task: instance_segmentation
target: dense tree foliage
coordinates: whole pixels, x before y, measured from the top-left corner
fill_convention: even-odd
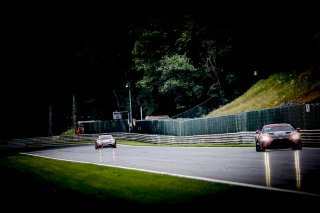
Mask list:
[[[258,80],[278,71],[300,72],[319,62],[319,31],[314,28],[318,23],[311,25],[312,20],[295,14],[285,20],[277,17],[271,20],[269,9],[264,17],[258,9],[258,15],[266,19],[258,21],[258,25],[250,25],[255,17],[251,8],[248,20],[243,19],[243,10],[235,16],[235,11],[219,11],[219,7],[211,7],[180,4],[176,8],[163,4],[155,6],[134,3],[125,11],[121,2],[121,7],[103,7],[101,12],[94,10],[95,15],[91,16],[83,11],[79,11],[71,15],[70,10],[65,10],[70,17],[56,11],[50,14],[45,10],[38,10],[41,14],[24,8],[20,11],[15,8],[4,22],[3,55],[3,82],[1,89],[1,117],[3,121],[2,136],[18,137],[41,136],[47,135],[49,126],[53,127],[53,134],[59,134],[72,125],[72,100],[75,93],[77,120],[112,120],[112,111],[129,111],[128,82],[130,85],[134,118],[140,118],[140,108],[144,115],[165,114],[173,116],[213,97],[217,99],[214,108],[226,103],[240,95]],[[230,10],[229,4],[225,9]],[[311,30],[305,27],[312,26]]]
[[[136,79],[139,99],[145,110],[146,114],[167,114],[171,116],[181,112],[196,105],[209,97],[216,96],[221,104],[228,101],[224,91],[235,79],[235,74],[224,68],[223,62],[224,58],[232,49],[232,33],[223,30],[215,31],[206,25],[198,23],[191,15],[187,15],[178,20],[164,20],[152,18],[147,20],[143,25],[133,26],[132,37],[136,39],[133,41],[132,58],[133,64],[131,72],[137,72],[141,79]]]

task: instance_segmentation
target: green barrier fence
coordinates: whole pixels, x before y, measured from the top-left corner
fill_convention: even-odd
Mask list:
[[[181,136],[198,135],[215,134],[230,133],[250,131],[254,131],[262,128],[263,125],[273,123],[289,123],[296,127],[303,129],[320,129],[320,104],[311,104],[307,105],[292,104],[288,105],[284,105],[280,107],[254,111],[250,111],[237,114],[216,117],[196,118],[159,119],[157,120],[137,120],[131,132],[134,133],[155,134]],[[116,132],[128,132],[128,120],[113,120],[111,121],[98,121],[86,124],[85,125],[85,133]]]

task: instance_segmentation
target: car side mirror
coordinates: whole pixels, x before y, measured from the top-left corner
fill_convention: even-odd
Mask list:
[[[296,128],[297,131],[300,131],[300,128]]]
[[[255,133],[258,134],[260,133],[260,130],[256,130]]]

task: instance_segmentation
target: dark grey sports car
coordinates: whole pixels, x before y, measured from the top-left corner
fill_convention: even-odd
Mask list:
[[[291,125],[286,123],[280,123],[276,124],[270,124],[263,126],[262,130],[256,130],[255,142],[256,144],[256,150],[257,152],[264,151],[267,149],[279,148],[283,148],[302,149],[302,146],[301,135],[299,131],[300,130],[299,128],[295,128]]]

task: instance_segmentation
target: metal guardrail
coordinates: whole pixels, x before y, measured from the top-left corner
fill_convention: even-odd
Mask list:
[[[244,144],[254,144],[254,140],[255,132],[242,132],[234,133],[216,134],[204,135],[182,136],[157,135],[151,134],[123,133],[115,132],[111,134],[118,140],[136,141],[155,144],[215,144],[223,143]],[[74,135],[43,137],[32,138],[14,139],[3,141],[1,141],[0,145],[0,149],[11,148],[24,148],[43,147],[50,146],[73,145],[77,145],[86,143],[91,144],[97,138],[99,134],[83,134],[81,135]],[[303,146],[310,147],[320,147],[320,129],[318,130],[301,130]]]
[[[316,147],[320,147],[320,130],[302,130],[300,131],[301,133],[302,141],[304,146]]]
[[[159,144],[189,144],[212,143],[254,143],[254,132],[240,132],[238,133],[215,134],[208,135],[204,135],[182,136],[178,136],[158,135],[144,134],[130,133],[132,134],[124,133],[119,135],[119,133],[113,133],[114,137],[119,140],[137,141],[141,142]]]
[[[72,145],[79,144],[79,142],[83,143],[83,141],[94,141],[94,137],[97,137],[94,135],[67,135],[65,136],[58,136],[44,137],[26,138],[16,139],[12,139],[1,141],[0,142],[0,149],[21,148],[46,147],[51,146]]]

